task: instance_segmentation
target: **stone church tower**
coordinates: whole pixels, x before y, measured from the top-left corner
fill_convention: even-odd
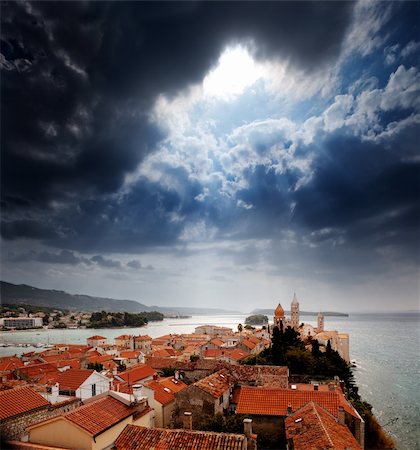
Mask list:
[[[318,332],[324,331],[324,316],[320,311],[317,318],[317,324]]]
[[[274,326],[276,326],[280,328],[280,322],[284,323],[283,324],[284,329],[286,320],[284,311],[280,303],[279,303],[274,313]]]
[[[299,327],[299,319],[300,321],[299,312],[299,303],[297,300],[296,293],[294,293],[294,296],[291,305],[291,325],[294,329],[298,329]]]

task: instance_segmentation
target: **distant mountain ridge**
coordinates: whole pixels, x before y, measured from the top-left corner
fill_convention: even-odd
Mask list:
[[[119,300],[115,299],[76,294],[70,294],[65,291],[42,289],[23,284],[17,285],[3,281],[1,281],[1,302],[15,304],[24,303],[36,306],[44,306],[59,309],[70,309],[70,310],[91,312],[104,310],[111,312],[143,312],[158,311],[164,314],[188,314],[193,315],[204,314],[202,315],[210,314],[237,313],[237,311],[229,311],[221,309],[188,307],[170,307],[148,306],[134,300]]]
[[[274,309],[255,309],[249,313],[254,315],[258,314],[262,314],[270,316],[269,317],[273,315],[274,311]],[[326,316],[349,317],[349,314],[345,313],[329,311],[322,311],[323,315]],[[298,313],[303,316],[317,316],[319,312],[301,311]],[[285,310],[285,314],[291,314],[291,312]]]

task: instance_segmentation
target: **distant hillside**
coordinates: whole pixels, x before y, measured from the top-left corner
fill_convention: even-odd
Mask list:
[[[269,316],[267,317],[272,317],[274,313],[274,309],[256,309],[250,312],[250,314],[263,314]],[[336,312],[328,311],[323,312],[324,316],[348,317],[349,315],[345,313]],[[301,311],[300,310],[300,315],[305,316],[317,316],[319,312]],[[291,315],[290,314],[291,312],[285,310],[285,314]]]
[[[76,311],[82,311],[91,312],[103,310],[113,312],[143,312],[158,311],[164,314],[195,315],[223,314],[236,313],[236,311],[229,311],[225,310],[208,308],[170,307],[148,306],[133,300],[118,300],[109,298],[95,297],[87,295],[74,295],[63,291],[53,290],[41,289],[27,285],[17,285],[7,282],[1,281],[1,302],[12,304],[27,304],[59,309],[70,309]]]
[[[80,311],[99,311],[104,310],[114,312],[124,311],[133,312],[152,311],[150,307],[132,300],[118,300],[107,298],[96,297],[85,295],[73,295],[63,291],[41,289],[26,285],[16,285],[1,281],[1,297],[2,303],[10,303],[14,304],[25,303],[38,306],[43,306],[60,309],[70,309]]]

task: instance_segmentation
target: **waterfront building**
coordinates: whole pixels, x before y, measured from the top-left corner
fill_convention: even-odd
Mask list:
[[[10,317],[0,318],[0,327],[11,329],[16,329],[37,328],[41,328],[43,325],[42,318],[36,317],[15,317],[17,318]]]
[[[107,338],[103,336],[96,335],[88,338],[87,339],[87,345],[90,347],[99,347],[105,345],[106,345],[107,339]]]

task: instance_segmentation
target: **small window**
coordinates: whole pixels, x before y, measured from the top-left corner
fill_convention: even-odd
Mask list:
[[[223,404],[223,396],[224,395],[220,396],[219,401],[219,405]]]
[[[95,396],[96,396],[96,384],[92,384],[91,389],[92,387],[92,397]]]

